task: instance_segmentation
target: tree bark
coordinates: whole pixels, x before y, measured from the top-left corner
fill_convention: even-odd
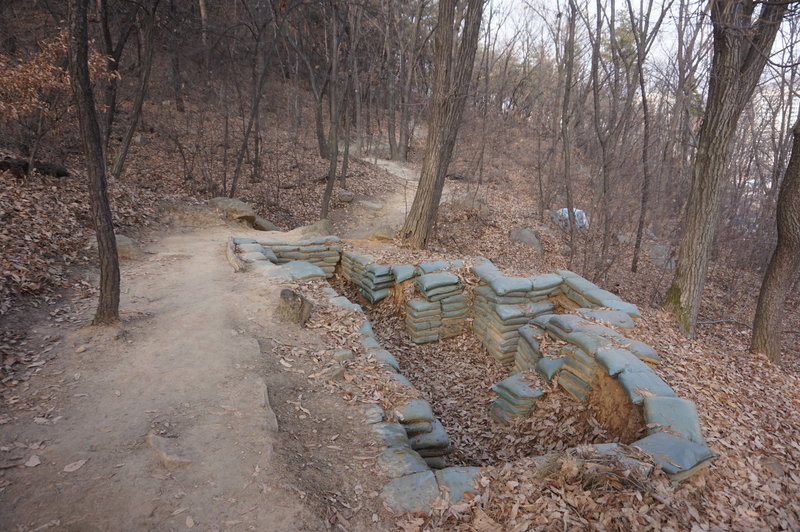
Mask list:
[[[763,280],[754,319],[752,340],[750,349],[754,353],[764,354],[773,362],[778,363],[781,358],[781,338],[785,301],[791,285],[793,276],[800,270],[800,196],[800,120],[794,125],[792,153],[783,180],[778,197],[776,214],[778,239]]]
[[[87,165],[89,198],[93,223],[95,227],[100,263],[100,290],[97,310],[92,324],[110,324],[119,321],[120,281],[120,272],[111,212],[108,199],[105,161],[103,155],[103,143],[97,116],[92,88],[89,76],[88,61],[87,0],[71,0],[69,6],[69,61],[70,79],[76,105],[83,147]]]
[[[675,276],[667,294],[665,309],[675,315],[682,331],[689,336],[694,336],[697,317],[704,287],[709,255],[718,220],[730,143],[741,115],[751,96],[765,65],[787,6],[784,2],[763,4],[755,23],[750,24],[756,4],[746,0],[718,0],[712,4],[711,17],[714,28],[713,54],[709,85],[709,94],[699,135],[683,237],[681,242]]]
[[[437,215],[445,177],[457,135],[473,70],[484,0],[468,0],[461,39],[455,63],[453,63],[454,19],[456,0],[440,0],[438,8],[438,23],[435,40],[435,60],[434,89],[428,126],[428,135],[418,189],[406,220],[400,232],[401,238],[414,247],[424,248],[427,244],[432,227]]]

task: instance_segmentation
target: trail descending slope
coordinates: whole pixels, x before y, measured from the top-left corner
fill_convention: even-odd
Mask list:
[[[284,405],[288,392],[303,389],[277,368],[259,346],[270,346],[269,340],[254,337],[259,331],[286,344],[309,342],[296,336],[297,327],[270,323],[272,294],[262,279],[233,274],[224,257],[224,242],[231,229],[219,226],[167,237],[151,247],[154,252],[146,261],[125,264],[123,271],[124,329],[86,329],[68,332],[59,355],[51,360],[26,392],[21,391],[16,408],[7,413],[0,440],[0,512],[4,529],[133,530],[199,529],[318,530],[327,528],[319,509],[310,506],[301,477],[286,460],[286,454],[298,455],[285,428],[280,429],[268,396]],[[277,393],[266,386],[273,379],[286,388]],[[313,461],[313,456],[304,456],[301,465]]]

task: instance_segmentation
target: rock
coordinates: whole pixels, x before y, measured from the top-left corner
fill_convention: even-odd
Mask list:
[[[428,470],[398,478],[386,484],[382,493],[386,506],[395,513],[418,512],[429,513],[432,503],[439,497],[439,490],[434,473]]]
[[[143,258],[144,254],[139,247],[137,242],[131,238],[121,234],[117,234],[116,236],[117,253],[119,258],[123,260],[139,260]]]
[[[381,210],[385,206],[381,202],[373,200],[365,199],[360,199],[357,203],[362,206],[368,209],[373,210]]]
[[[389,447],[401,447],[408,448],[409,446],[408,436],[403,426],[398,423],[388,422],[379,422],[371,425],[374,433]]]
[[[146,143],[146,139],[143,134],[135,134],[132,140],[134,144],[140,146],[145,144]]]
[[[298,232],[303,235],[309,235],[313,234],[323,236],[331,235],[333,230],[332,222],[328,219],[322,219],[314,223],[306,226],[302,226],[295,229]]]
[[[534,229],[529,226],[510,231],[509,236],[510,240],[526,244],[534,248],[539,254],[543,254],[543,248],[540,241],[538,233]]]
[[[390,241],[394,239],[397,231],[392,227],[388,225],[381,225],[371,232],[371,234],[367,237],[369,240],[384,241]]]
[[[454,208],[460,209],[468,211],[473,211],[482,216],[488,216],[492,214],[492,209],[489,205],[484,196],[470,193],[467,193],[460,196],[454,197],[449,204]]]
[[[268,220],[257,215],[253,223],[253,228],[257,230],[264,231],[281,231],[278,227]]]
[[[153,450],[162,466],[169,471],[184,467],[192,463],[192,461],[181,454],[177,442],[173,439],[166,438],[150,433],[146,439],[147,446]]]
[[[369,424],[375,424],[384,421],[385,416],[385,412],[381,406],[373,404],[365,407],[364,412],[364,423]]]
[[[211,204],[222,211],[227,215],[238,220],[243,220],[252,225],[254,223],[256,216],[255,212],[250,205],[237,199],[224,197],[216,197],[211,200]]]
[[[280,299],[275,309],[275,316],[282,320],[303,325],[307,321],[310,316],[312,308],[312,303],[303,296],[289,289],[282,289],[280,295]]]
[[[340,190],[338,194],[338,197],[340,201],[347,203],[354,201],[355,197],[355,193],[352,192],[347,190]]]

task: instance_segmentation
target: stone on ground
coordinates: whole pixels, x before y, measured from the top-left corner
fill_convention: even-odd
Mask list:
[[[540,241],[538,233],[531,227],[527,226],[510,231],[509,236],[510,240],[526,244],[534,248],[539,254],[543,253],[543,248]]]
[[[280,228],[268,220],[259,216],[256,216],[253,223],[253,228],[260,231],[280,231]]]
[[[212,205],[224,212],[227,215],[238,220],[244,220],[252,225],[255,220],[256,216],[254,209],[246,203],[238,199],[223,197],[216,197],[211,200]]]
[[[310,316],[312,308],[312,303],[302,295],[295,292],[289,289],[283,289],[280,294],[280,298],[275,310],[275,316],[280,320],[303,325],[307,321]]]
[[[429,470],[402,477],[391,481],[383,488],[383,496],[386,506],[395,513],[401,513],[420,512],[429,513],[432,503],[439,497],[439,488],[434,473]]]

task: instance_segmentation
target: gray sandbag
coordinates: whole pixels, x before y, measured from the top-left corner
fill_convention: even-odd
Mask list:
[[[531,282],[528,278],[516,277],[507,277],[503,276],[493,278],[489,283],[489,285],[496,294],[500,296],[504,296],[508,294],[519,295],[523,296],[532,289]]]
[[[629,338],[624,337],[616,341],[618,344],[632,352],[636,356],[643,361],[654,364],[660,363],[660,358],[655,349],[641,341],[629,339]]]
[[[392,274],[390,266],[383,265],[372,263],[365,266],[365,271],[371,274],[376,277],[385,277],[392,278]]]
[[[476,265],[471,268],[472,272],[484,282],[488,284],[496,278],[503,276],[502,272],[492,263],[488,260]]]
[[[259,243],[256,239],[243,237],[232,237],[233,243],[237,245],[250,244],[257,244]]]
[[[645,397],[643,404],[643,415],[651,433],[660,431],[660,427],[665,427],[691,441],[700,444],[706,444],[701,432],[700,424],[695,404],[691,401],[675,397]],[[658,425],[652,428],[651,425]]]
[[[562,368],[565,362],[563,357],[556,358],[546,356],[541,358],[540,358],[536,365],[536,370],[548,380],[551,380]]]
[[[529,279],[531,283],[533,291],[552,291],[558,288],[563,283],[564,278],[557,274],[551,273],[549,274],[544,274],[531,277]]]
[[[283,265],[284,269],[291,273],[294,279],[299,279],[324,278],[326,275],[324,271],[317,266],[305,261],[290,261]]]
[[[384,289],[373,292],[362,289],[361,288],[360,292],[370,303],[374,304],[386,298],[390,293],[390,289]]]
[[[371,356],[379,363],[387,365],[394,369],[396,371],[400,371],[400,367],[399,363],[395,357],[387,350],[383,349],[375,350],[369,352],[370,357]]]
[[[259,251],[251,251],[249,252],[242,253],[238,256],[245,262],[250,263],[262,261],[269,261],[265,254]]]
[[[437,271],[449,268],[450,267],[450,263],[444,260],[437,260],[437,261],[422,263],[418,264],[417,269],[423,274],[428,274]]]
[[[478,482],[482,469],[478,467],[447,467],[436,471],[435,475],[440,488],[446,491],[450,504],[455,504],[461,501],[466,493],[478,495]]]
[[[638,308],[633,304],[624,301],[618,300],[602,300],[598,306],[613,309],[620,310],[628,314],[633,317],[641,317],[641,314]]]
[[[595,290],[600,290],[598,286],[582,277],[578,276],[566,278],[564,281],[568,287],[586,297],[586,294]]]
[[[420,434],[431,432],[433,428],[433,423],[430,421],[418,421],[416,422],[406,423],[402,423],[402,427],[403,426],[409,438],[416,436]]]
[[[595,355],[596,360],[607,372],[610,376],[615,377],[627,369],[634,371],[646,371],[646,364],[630,352],[624,349],[612,347],[605,347],[598,350]]]
[[[431,506],[439,496],[439,488],[434,473],[428,470],[395,479],[386,484],[382,491],[382,496],[387,507],[396,514],[421,512],[426,514],[430,512]]]
[[[578,331],[564,335],[563,339],[581,349],[586,353],[590,355],[594,355],[600,347],[611,345],[611,341],[603,337],[592,335]]]
[[[427,315],[437,313],[441,310],[441,305],[437,302],[431,302],[421,299],[410,299],[406,301],[407,312],[412,312],[418,315]]]
[[[631,329],[635,328],[635,324],[632,318],[625,312],[618,310],[594,309],[577,309],[577,313],[584,317],[593,319],[612,326],[627,329]]]
[[[400,283],[412,278],[416,275],[416,270],[415,266],[411,265],[393,265],[391,268],[392,273],[394,276],[396,282]]]
[[[477,301],[481,299],[496,304],[524,304],[530,302],[526,294],[515,296],[499,296],[494,292],[490,286],[479,286],[474,289],[475,299]]]
[[[571,372],[566,367],[559,373],[558,384],[577,400],[581,402],[585,402],[588,400],[588,396],[592,389],[590,385]]]
[[[408,402],[400,406],[395,408],[395,413],[401,423],[409,423],[421,421],[433,422],[435,418],[431,406],[427,401],[420,399],[413,399]]]
[[[532,402],[544,395],[543,391],[537,388],[530,383],[524,380],[524,375],[520,373],[516,373],[492,386],[491,390],[500,395],[502,390],[510,397],[512,401],[519,401]]]
[[[580,293],[566,286],[562,287],[563,294],[581,307],[590,308],[597,306],[588,300]]]
[[[373,432],[391,448],[398,447],[409,447],[409,443],[407,434],[403,426],[398,423],[386,422],[379,422],[371,425]]]
[[[417,344],[424,344],[434,342],[439,340],[439,336],[437,332],[437,334],[423,335],[415,336],[411,336],[412,341]]]
[[[490,416],[493,420],[499,424],[504,425],[508,425],[513,421],[513,417],[509,413],[493,403],[490,407]]]
[[[401,448],[395,447],[384,450],[378,457],[377,461],[379,465],[389,478],[397,478],[424,471],[429,469],[426,463],[419,454],[409,448]]]
[[[504,397],[501,396],[493,402],[493,407],[504,410],[510,417],[527,417],[535,408],[536,404],[533,402],[527,405],[522,404],[518,405],[513,403]]]
[[[559,314],[550,319],[548,323],[548,330],[552,330],[553,327],[557,328],[566,333],[570,333],[577,330],[580,330],[581,326],[590,324],[592,323],[580,316],[573,314]]]
[[[428,449],[443,449],[450,448],[450,441],[445,428],[437,418],[433,423],[432,431],[414,436],[409,439],[410,446],[415,450]]]
[[[677,481],[687,478],[706,466],[717,455],[705,445],[692,442],[684,438],[664,432],[657,432],[633,443],[630,445],[644,451],[651,455],[656,463],[669,475],[672,480]]]
[[[398,382],[403,386],[407,387],[412,388],[414,387],[410,380],[401,374],[399,373],[390,373],[388,377]]]
[[[640,369],[634,370],[627,368],[620,373],[617,377],[619,383],[630,399],[633,404],[641,404],[646,396],[654,396],[675,397],[676,395],[669,385],[656,375],[654,371],[646,366],[646,369]]]
[[[534,352],[538,353],[540,346],[540,339],[546,332],[538,326],[528,324],[520,327],[518,330],[520,336],[531,348]]]
[[[545,314],[537,316],[531,320],[531,323],[543,329],[547,329],[550,320],[559,314]]]

